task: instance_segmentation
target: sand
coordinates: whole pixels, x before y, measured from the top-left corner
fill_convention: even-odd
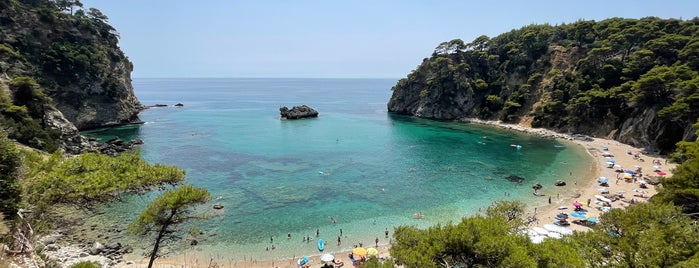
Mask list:
[[[551,198],[551,204],[539,207],[527,207],[527,216],[535,216],[538,221],[531,222],[530,227],[553,223],[557,214],[561,212],[572,213],[574,208],[572,203],[576,201],[583,203],[589,217],[599,217],[602,212],[598,209],[602,204],[596,201],[595,195],[600,195],[599,188],[605,188],[612,194],[622,193],[623,199],[611,202],[613,208],[626,208],[630,203],[621,200],[629,201],[633,199],[640,202],[644,202],[657,192],[654,185],[647,184],[647,189],[641,189],[638,182],[622,179],[617,181],[617,172],[612,168],[608,168],[607,159],[601,154],[607,152],[613,155],[613,159],[625,169],[637,170],[635,166],[640,166],[644,177],[657,176],[652,166],[659,166],[661,170],[668,174],[664,176],[672,176],[671,172],[675,165],[666,162],[664,158],[658,155],[644,154],[644,148],[637,148],[611,140],[595,138],[591,141],[585,141],[566,134],[557,133],[546,129],[536,129],[518,125],[511,125],[493,121],[468,120],[467,122],[491,125],[544,137],[567,140],[585,148],[594,160],[593,165],[586,174],[572,174],[566,181],[566,186],[545,185],[538,193],[545,194]],[[195,255],[180,255],[157,259],[154,267],[258,267],[262,268],[279,267],[297,267],[296,259],[272,260],[228,260],[218,257],[203,258],[203,254],[199,253]],[[148,259],[131,260],[126,264],[122,264],[117,267],[146,267]],[[348,260],[349,251],[342,252],[328,252],[346,263],[344,267],[352,267]],[[379,257],[389,257],[389,245],[378,246]],[[314,267],[320,266],[321,262],[318,254],[310,257],[309,263]],[[600,187],[597,181],[600,176],[608,178],[609,187]],[[568,227],[575,231],[585,231],[590,229],[582,225],[572,224]],[[654,160],[660,161],[660,164],[653,164]],[[644,197],[634,196],[635,195],[644,194]],[[591,201],[587,207],[587,199]],[[639,158],[633,156],[638,154]]]

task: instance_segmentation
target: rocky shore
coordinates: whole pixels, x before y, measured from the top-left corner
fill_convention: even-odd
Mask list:
[[[549,139],[561,139],[573,141],[573,140],[586,141],[590,141],[594,138],[584,135],[576,134],[568,134],[560,133],[550,130],[542,128],[532,128],[527,126],[512,124],[503,123],[502,121],[493,121],[483,120],[472,118],[467,118],[465,119],[460,119],[459,122],[470,123],[494,126],[503,129],[512,130],[536,136]]]

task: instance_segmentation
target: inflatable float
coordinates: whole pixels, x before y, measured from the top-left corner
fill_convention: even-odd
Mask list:
[[[319,251],[323,251],[324,249],[324,241],[323,239],[319,239],[318,242],[318,249]]]

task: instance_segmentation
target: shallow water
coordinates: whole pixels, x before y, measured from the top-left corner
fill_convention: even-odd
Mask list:
[[[193,249],[202,253],[235,258],[277,259],[318,253],[316,241],[320,237],[329,242],[325,251],[339,251],[360,243],[370,247],[378,237],[380,245],[388,243],[383,230],[406,224],[422,227],[453,221],[476,213],[496,200],[507,199],[521,200],[531,204],[544,204],[546,198],[533,198],[531,185],[537,182],[543,184],[545,193],[553,194],[559,191],[552,184],[557,179],[567,180],[588,169],[591,162],[584,148],[485,126],[451,122],[439,122],[387,114],[386,106],[391,94],[390,87],[397,81],[389,79],[135,79],[133,84],[139,99],[146,105],[183,103],[184,107],[151,108],[142,112],[141,117],[147,124],[93,132],[97,136],[137,137],[143,139],[142,154],[148,161],[180,166],[187,171],[187,182],[209,190],[217,203],[225,205],[224,210],[213,210],[209,206],[197,208],[198,212],[209,214],[210,218],[193,225],[205,234],[197,238],[201,243]],[[110,205],[106,213],[95,220],[128,224],[155,194],[126,197],[123,202]],[[319,118],[300,120],[279,120],[279,107],[307,104],[320,112]],[[521,185],[505,180],[510,174],[525,178]],[[342,245],[336,246],[339,229],[343,230]],[[415,211],[424,214],[423,220],[413,218]],[[310,242],[301,241],[307,235],[315,239]],[[522,150],[515,149],[512,144],[522,145]],[[276,249],[267,251],[273,244]]]

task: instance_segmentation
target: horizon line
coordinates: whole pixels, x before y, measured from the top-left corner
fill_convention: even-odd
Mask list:
[[[403,78],[387,77],[244,77],[228,76],[230,77],[222,76],[211,77],[205,76],[198,77],[188,76],[177,77],[175,76],[139,76],[135,77],[131,77],[131,79],[394,79],[399,80]]]

